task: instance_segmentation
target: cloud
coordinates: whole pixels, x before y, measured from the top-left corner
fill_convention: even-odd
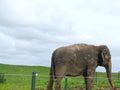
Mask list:
[[[15,44],[14,40],[10,37],[5,35],[6,34],[0,33],[0,42],[1,42],[0,46],[1,50],[7,49],[5,50],[13,48]]]
[[[12,26],[16,27],[14,26],[24,26],[31,25],[31,23],[35,23],[37,18],[35,14],[33,8],[32,10],[33,5],[32,7],[32,3],[31,1],[27,2],[27,0],[23,0],[17,1],[19,0],[15,1],[17,0],[4,0],[6,1],[1,1],[0,6],[1,10],[0,8],[1,13],[0,18],[2,21],[1,23],[4,25]]]
[[[119,34],[120,24],[119,26],[120,20],[120,14],[118,13],[120,9],[120,6],[118,5],[119,1],[118,0],[114,1],[103,0],[99,1],[93,0],[92,1],[80,0],[75,1],[69,0],[53,0],[51,1],[47,0],[41,1],[43,0],[19,0],[21,1],[15,0],[3,0],[5,1],[0,1],[0,43],[1,41],[0,50],[1,48],[0,55],[1,63],[19,64],[36,65],[41,65],[50,66],[50,58],[53,51],[55,49],[60,46],[67,45],[75,43],[90,43],[98,45],[101,44],[107,44],[109,47],[111,51],[114,58],[118,56],[119,56],[119,48],[118,50],[120,43]]]

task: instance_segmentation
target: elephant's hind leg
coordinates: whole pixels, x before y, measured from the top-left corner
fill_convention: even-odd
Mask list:
[[[55,90],[61,90],[61,81],[64,76],[65,76],[67,68],[66,70],[66,66],[64,66],[60,68],[58,73],[58,71],[57,70],[56,81],[55,86]]]
[[[47,90],[52,90],[52,88],[54,80],[53,76],[50,76],[49,82],[47,88]]]

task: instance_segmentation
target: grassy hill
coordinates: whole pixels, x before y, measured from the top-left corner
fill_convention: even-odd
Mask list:
[[[5,83],[0,83],[0,90],[31,90],[31,82],[32,72],[37,72],[38,74],[38,76],[36,78],[36,88],[43,88],[45,89],[48,82],[49,76],[49,72],[50,68],[41,66],[26,66],[12,65],[0,64],[0,73],[4,73],[6,81]],[[106,77],[106,73],[103,73],[97,72],[97,78],[94,79],[93,85],[95,88],[100,87],[109,87],[109,85],[108,81]],[[82,86],[83,88],[84,84],[83,78],[81,75],[80,77],[72,78],[68,78],[68,87],[73,87]],[[116,86],[120,86],[120,76],[118,79],[118,74],[116,73],[114,73],[112,74],[115,85]],[[64,87],[64,78],[62,82],[62,87]],[[92,89],[95,90],[97,89]],[[97,90],[99,90],[98,88]]]
[[[37,72],[38,74],[36,83],[36,87],[39,86],[37,87],[41,86],[43,88],[47,87],[46,86],[45,83],[49,82],[47,81],[48,79],[49,73],[49,69],[48,67],[38,66],[28,66],[12,65],[0,64],[0,73],[4,73],[4,74],[6,81],[5,83],[0,83],[0,90],[30,90],[31,86],[31,82],[32,72]]]
[[[36,73],[41,74],[42,72],[43,75],[47,75],[49,72],[49,68],[48,67],[40,66],[26,66],[14,65],[0,64],[0,72],[7,74],[26,74],[31,75],[33,71],[34,72],[38,72]]]

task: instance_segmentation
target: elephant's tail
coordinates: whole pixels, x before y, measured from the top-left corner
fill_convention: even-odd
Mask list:
[[[55,67],[54,63],[54,59],[52,55],[51,65],[50,72],[50,78],[48,83],[47,90],[52,90],[53,83],[55,78],[55,69],[54,65]]]
[[[52,55],[51,66],[50,71],[50,75],[51,79],[55,79],[55,66],[54,61],[54,57]]]

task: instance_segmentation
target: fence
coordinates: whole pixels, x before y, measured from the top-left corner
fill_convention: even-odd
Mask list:
[[[4,77],[6,81],[4,83],[0,83],[0,90],[46,90],[46,88],[49,78],[49,76],[45,76],[37,75],[34,71],[31,75],[17,74],[4,74]],[[64,77],[64,79],[62,81],[62,86],[63,90],[83,90],[85,87],[84,80],[82,76],[78,77]],[[97,73],[94,78],[93,85],[92,83],[94,90],[108,90],[104,88],[108,88],[110,87],[105,73],[101,74]],[[113,74],[113,80],[116,87],[120,87],[120,73],[116,74]],[[119,90],[120,90],[120,88],[118,89]]]

